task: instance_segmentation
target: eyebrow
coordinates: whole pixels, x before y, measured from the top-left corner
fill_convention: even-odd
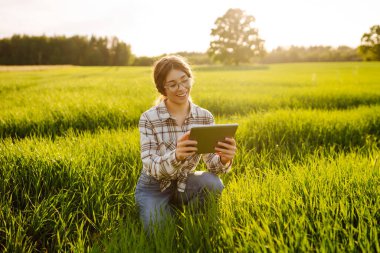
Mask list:
[[[187,77],[187,75],[186,74],[182,75],[179,79],[184,79],[182,78]],[[167,83],[174,82],[177,80],[169,80],[171,81],[167,81]]]

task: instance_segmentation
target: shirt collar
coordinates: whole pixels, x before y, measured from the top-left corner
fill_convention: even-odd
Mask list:
[[[162,121],[164,121],[170,118],[174,119],[170,114],[166,106],[165,101],[168,99],[164,99],[158,104],[157,109],[159,115]],[[194,118],[196,109],[194,104],[190,101],[189,100],[190,107],[190,111],[187,117],[185,118]]]

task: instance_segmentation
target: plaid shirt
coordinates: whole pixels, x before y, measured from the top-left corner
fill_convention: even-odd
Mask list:
[[[150,175],[160,181],[160,188],[162,192],[171,185],[172,180],[177,180],[177,189],[182,192],[185,190],[187,177],[189,173],[193,173],[201,158],[206,164],[208,170],[214,174],[227,173],[231,168],[231,161],[228,165],[223,165],[220,160],[220,156],[214,153],[206,154],[196,154],[189,157],[182,161],[177,161],[175,155],[177,140],[185,133],[190,130],[192,126],[199,125],[210,125],[214,124],[214,117],[209,111],[198,106],[190,102],[190,111],[181,127],[177,125],[174,117],[169,114],[165,102],[161,100],[161,103],[145,112],[141,115],[139,123],[141,154],[143,165],[143,173]]]

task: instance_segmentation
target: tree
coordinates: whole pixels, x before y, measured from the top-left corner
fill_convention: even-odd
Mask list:
[[[133,62],[133,56],[130,45],[118,40],[116,37],[111,38],[91,36],[90,40],[87,36],[73,36],[68,38],[64,36],[56,36],[52,37],[42,36],[14,35],[10,38],[0,39],[0,64],[11,65],[22,64],[26,65],[43,64],[63,64],[86,65],[116,65],[120,66],[129,65]]]
[[[378,61],[380,60],[380,25],[375,25],[370,28],[370,32],[368,33],[364,33],[361,39],[361,45],[359,48],[359,52],[364,60],[369,61],[373,60]]]
[[[255,19],[252,15],[247,15],[242,9],[229,9],[223,16],[216,19],[215,26],[211,31],[212,38],[208,52],[209,56],[215,61],[219,61],[225,64],[233,64],[237,65],[241,62],[248,62],[252,59],[262,57],[264,54],[264,41],[259,38],[258,31],[254,26]]]

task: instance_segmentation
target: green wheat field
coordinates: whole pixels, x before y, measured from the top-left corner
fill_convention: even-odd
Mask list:
[[[194,67],[195,82],[192,92],[192,101],[214,113],[217,123],[240,123],[237,134],[238,150],[231,173],[221,176],[226,187],[219,201],[210,201],[204,214],[194,213],[188,208],[173,218],[174,223],[153,238],[147,238],[142,229],[134,201],[134,189],[142,166],[139,150],[139,135],[137,124],[141,113],[151,107],[158,95],[152,81],[152,67],[83,67],[65,66],[53,68],[0,68],[0,251],[5,252],[301,252],[380,252],[380,63],[352,62],[348,63],[307,63],[230,67],[204,66]],[[203,163],[198,169],[206,169]]]

